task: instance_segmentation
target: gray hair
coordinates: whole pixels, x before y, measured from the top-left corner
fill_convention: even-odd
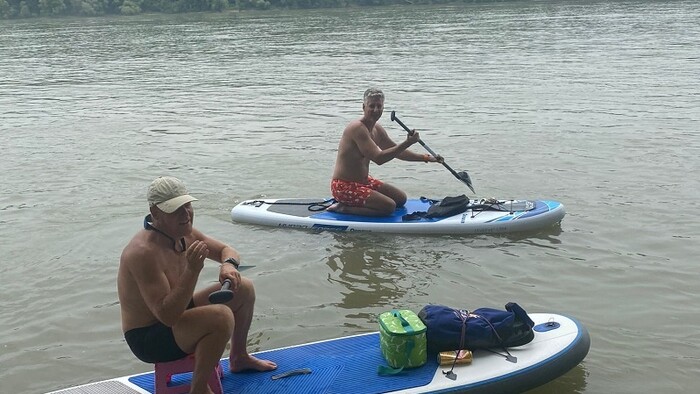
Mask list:
[[[379,98],[383,101],[385,98],[383,91],[375,87],[371,87],[364,92],[363,101],[363,102],[367,102],[368,99],[375,98]]]

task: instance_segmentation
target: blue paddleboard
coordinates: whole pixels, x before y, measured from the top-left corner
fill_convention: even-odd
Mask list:
[[[377,373],[378,366],[387,364],[381,353],[378,332],[366,333],[255,353],[257,357],[275,361],[279,367],[276,371],[236,373],[229,372],[228,359],[221,359],[221,365],[224,372],[222,383],[225,394],[270,393],[308,394],[329,393],[342,394],[413,393],[509,393],[526,391],[557,378],[576,366],[585,358],[591,344],[586,328],[573,318],[551,313],[529,313],[535,324],[535,338],[529,343],[519,347],[509,348],[508,352],[516,358],[516,362],[508,361],[503,349],[481,350],[474,351],[472,364],[456,365],[454,369],[455,379],[448,378],[444,373],[451,366],[439,366],[436,353],[429,355],[427,364],[417,368],[405,370],[396,375],[382,376]],[[137,394],[154,393],[154,372],[140,373],[53,392],[53,394],[80,394],[103,393]],[[173,384],[187,383],[191,378],[191,373],[173,376]]]

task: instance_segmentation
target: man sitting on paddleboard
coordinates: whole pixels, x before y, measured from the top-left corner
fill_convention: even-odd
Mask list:
[[[397,207],[402,207],[406,202],[407,196],[402,190],[369,176],[369,161],[381,165],[395,158],[408,161],[441,162],[442,157],[436,157],[426,154],[418,154],[407,149],[420,140],[419,132],[414,132],[398,145],[389,137],[385,129],[377,123],[383,112],[384,104],[384,93],[375,87],[365,91],[363,101],[363,116],[349,123],[343,132],[339,145],[331,187],[332,196],[338,202],[327,209],[334,212],[370,216],[390,216]]]
[[[231,341],[230,366],[232,372],[247,370],[267,371],[277,368],[275,363],[253,357],[247,351],[247,337],[253,316],[255,297],[254,286],[250,279],[242,277],[238,271],[239,254],[234,248],[206,235],[193,227],[194,209],[191,202],[198,200],[189,195],[183,182],[174,177],[159,177],[150,184],[148,192],[150,215],[146,217],[144,228],[135,235],[122,252],[118,275],[118,292],[121,310],[122,326],[126,341],[134,354],[144,362],[152,363],[176,360],[195,353],[195,365],[192,378],[191,393],[212,393],[206,381],[218,363],[229,340]],[[204,262],[208,258],[221,263],[218,281],[230,280],[234,298],[223,304],[211,304],[208,299],[209,294],[222,288],[218,282],[195,292],[195,288]]]

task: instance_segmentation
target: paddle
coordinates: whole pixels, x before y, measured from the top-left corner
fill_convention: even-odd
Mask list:
[[[226,279],[223,283],[221,289],[213,292],[209,295],[208,299],[211,304],[217,304],[226,303],[232,300],[234,295],[233,291],[231,289],[230,291],[231,283],[230,279]],[[243,266],[239,266],[237,271],[242,271],[254,267],[254,265],[247,265]]]
[[[210,303],[215,304],[227,303],[233,299],[234,294],[232,290],[230,290],[231,283],[231,279],[225,279],[220,290],[210,293],[208,298]]]
[[[441,164],[451,172],[455,177],[468,186],[473,193],[476,193],[472,186],[471,179],[466,171],[462,171],[458,173],[454,170],[446,163],[443,161]],[[401,126],[407,131],[409,135],[413,135],[413,130],[409,129],[405,124],[398,119],[395,114],[395,111],[391,111],[391,120],[397,122]],[[434,157],[438,156],[431,148],[420,139],[417,141]]]

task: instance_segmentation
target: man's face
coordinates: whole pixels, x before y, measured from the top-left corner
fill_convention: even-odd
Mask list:
[[[378,97],[370,97],[363,103],[363,108],[365,116],[376,121],[380,118],[383,112],[383,106],[384,100]]]
[[[194,216],[194,209],[191,203],[186,203],[171,214],[163,213],[163,219],[164,223],[171,235],[177,238],[191,234]]]

